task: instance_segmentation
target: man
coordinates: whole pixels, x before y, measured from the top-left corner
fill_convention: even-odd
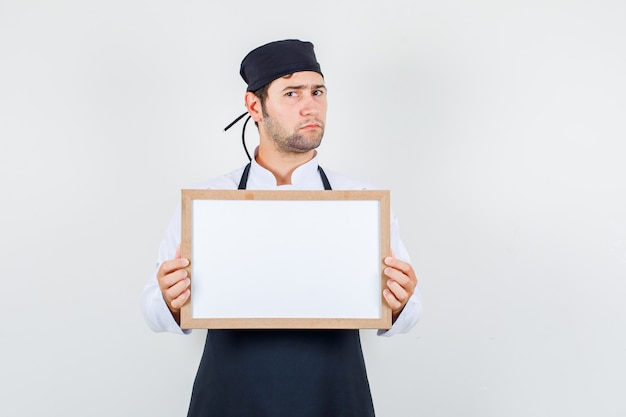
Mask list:
[[[373,416],[374,412],[361,348],[358,330],[208,330],[203,356],[195,380],[188,416],[293,417]],[[267,44],[253,50],[242,61],[240,74],[248,86],[245,98],[246,111],[258,126],[260,142],[250,163],[245,167],[202,184],[202,188],[213,189],[362,189],[371,188],[370,184],[319,168],[317,150],[325,129],[327,92],[322,73],[311,43],[297,40],[285,40]],[[190,281],[185,268],[189,261],[180,257],[180,211],[174,217],[160,248],[158,270],[142,292],[142,307],[146,321],[153,330],[186,333],[179,328],[180,309],[190,296]],[[394,256],[386,258],[384,274],[389,278],[382,295],[392,309],[393,327],[378,334],[388,336],[407,331],[415,325],[421,316],[421,299],[416,288],[417,280],[406,251],[399,237],[397,220],[393,216],[391,224],[391,245]]]

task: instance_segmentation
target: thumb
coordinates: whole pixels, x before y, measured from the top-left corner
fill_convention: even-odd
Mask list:
[[[181,258],[181,255],[180,244],[179,244],[176,250],[175,257],[175,259],[177,259]]]

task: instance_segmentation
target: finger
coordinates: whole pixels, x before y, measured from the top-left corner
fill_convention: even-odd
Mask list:
[[[401,271],[391,267],[387,267],[384,271],[385,275],[389,278],[404,289],[410,296],[414,293],[416,285],[416,280],[408,276]]]
[[[179,282],[187,278],[188,274],[187,270],[183,269],[179,269],[166,275],[159,280],[159,284],[162,289],[165,290],[170,288]]]
[[[418,281],[414,270],[411,264],[392,257],[388,257],[384,259],[385,264],[392,268],[396,269],[400,271],[408,277],[412,281],[414,286],[416,286]]]
[[[182,258],[172,260],[163,262],[160,266],[159,270],[157,275],[161,277],[165,276],[170,273],[181,269],[187,267],[189,264],[189,260]]]
[[[172,299],[171,305],[173,309],[180,309],[186,302],[189,299],[190,295],[190,289],[186,289],[180,296],[173,300]]]
[[[177,259],[181,258],[181,256],[180,243],[177,247],[175,254],[175,257],[173,258]]]
[[[185,292],[189,289],[190,281],[188,277],[184,279],[180,280],[170,287],[163,291],[166,300],[172,302],[178,298]]]
[[[407,274],[408,274],[413,271],[412,265],[408,263],[400,260],[392,256],[389,256],[384,259],[385,264],[389,266],[400,270]]]
[[[402,304],[389,289],[385,289],[384,291],[383,289],[383,296],[385,299],[387,303],[393,311],[395,311],[399,310],[402,306]]]
[[[395,298],[403,304],[407,301],[410,296],[409,291],[402,286],[397,282],[393,280],[388,280],[387,285],[388,289],[392,292]]]
[[[388,267],[384,269],[384,273],[387,277],[396,281],[403,286],[412,286],[412,281],[410,277],[400,270],[396,269],[392,267]]]

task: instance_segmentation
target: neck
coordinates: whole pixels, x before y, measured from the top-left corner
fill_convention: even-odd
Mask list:
[[[300,166],[310,161],[316,155],[316,151],[312,150],[301,153],[285,153],[278,151],[273,145],[265,146],[261,142],[255,159],[258,164],[271,172],[275,176],[277,185],[288,185],[292,183],[291,180],[292,173]]]

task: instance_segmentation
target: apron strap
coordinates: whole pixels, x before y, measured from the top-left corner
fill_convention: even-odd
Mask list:
[[[323,183],[325,191],[326,190],[332,190],[332,188],[326,175],[322,168],[318,164],[318,169],[321,179]]]
[[[244,169],[238,188],[240,190],[245,190],[247,185],[248,177],[251,165],[251,163],[248,163]]]

